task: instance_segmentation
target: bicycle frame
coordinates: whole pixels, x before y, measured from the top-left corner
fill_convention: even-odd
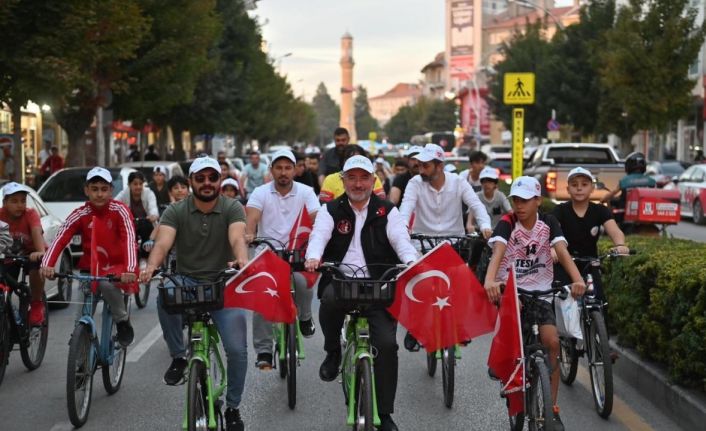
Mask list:
[[[273,338],[279,346],[286,346],[287,326],[290,324],[284,323],[273,324]],[[299,320],[296,316],[295,322],[291,324],[296,325],[297,355],[297,359],[302,360],[306,358],[304,350],[303,337],[301,333]],[[280,348],[278,354],[279,361],[283,361],[286,360],[286,352],[284,348]],[[294,300],[296,297],[294,279],[291,277],[290,292]]]
[[[76,325],[83,324],[90,328],[92,347],[90,354],[91,369],[95,371],[97,364],[110,365],[113,363],[115,350],[114,344],[106,341],[110,339],[111,335],[113,320],[109,305],[104,301],[103,309],[101,315],[102,325],[100,339],[98,335],[95,320],[93,316],[94,312],[94,302],[96,305],[101,298],[99,294],[94,294],[91,289],[90,282],[83,281],[80,286],[84,293],[84,302],[82,306],[82,315],[76,320]]]
[[[219,350],[220,338],[217,330],[215,326],[212,322],[206,322],[205,319],[199,318],[191,322],[189,333],[190,347],[189,370],[193,361],[200,361],[204,364],[206,369],[208,422],[208,429],[216,429],[217,425],[215,407],[215,400],[219,400],[226,388],[227,384],[227,377],[224,363]],[[221,378],[219,382],[214,383],[212,378],[211,367],[213,366],[210,355],[213,351],[217,368]],[[184,412],[182,428],[188,430],[188,405]],[[187,400],[188,398],[188,387],[187,389]]]
[[[360,316],[359,313],[347,314],[345,328],[345,350],[343,354],[342,376],[343,380],[342,384],[347,385],[348,403],[347,426],[353,426],[356,421],[357,400],[355,399],[356,387],[356,376],[355,371],[358,361],[362,358],[369,358],[371,366],[373,366],[374,360],[371,350],[371,346],[369,342],[370,332],[367,318]],[[375,387],[375,376],[372,372],[372,391],[373,399],[372,405],[374,426],[380,426],[380,419],[378,414],[376,388]]]

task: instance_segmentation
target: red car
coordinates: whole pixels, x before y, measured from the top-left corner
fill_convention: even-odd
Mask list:
[[[678,186],[680,193],[681,215],[693,218],[694,223],[703,225],[706,221],[704,214],[704,205],[706,205],[706,164],[697,164],[690,167],[679,176]]]

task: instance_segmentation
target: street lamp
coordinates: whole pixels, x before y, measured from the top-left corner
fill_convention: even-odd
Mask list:
[[[561,22],[551,11],[542,5],[534,3],[529,0],[509,0],[519,6],[532,9],[537,9],[543,11],[545,14],[553,19],[557,26],[563,32],[565,29],[564,25]]]

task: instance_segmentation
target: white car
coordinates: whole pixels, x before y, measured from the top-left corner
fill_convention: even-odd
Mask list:
[[[145,175],[146,181],[150,182],[152,179],[155,166],[164,166],[167,168],[168,172],[167,180],[176,175],[185,176],[179,163],[171,161],[139,161],[137,162],[127,162],[120,165],[121,168],[131,168],[141,172]]]
[[[43,231],[44,240],[47,244],[51,244],[57,236],[58,231],[62,224],[62,220],[52,213],[36,192],[32,190],[27,197],[27,207],[36,210],[40,218]],[[50,301],[65,302],[71,301],[72,296],[71,281],[61,280],[58,279],[54,280],[46,280],[45,285],[46,294]],[[68,246],[63,252],[55,267],[56,272],[67,273],[73,270],[71,255]],[[4,197],[2,189],[0,189],[0,208]],[[68,306],[68,303],[63,305]]]
[[[50,176],[42,185],[38,191],[38,194],[50,212],[57,216],[62,223],[73,210],[83,205],[87,199],[84,192],[85,179],[90,167],[74,167],[61,169]],[[113,197],[128,186],[127,178],[135,169],[125,167],[107,168],[113,178]],[[75,259],[82,255],[81,238],[77,235],[71,241],[71,256]]]

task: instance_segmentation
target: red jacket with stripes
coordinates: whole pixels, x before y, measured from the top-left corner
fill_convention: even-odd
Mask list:
[[[55,240],[50,246],[42,261],[42,266],[54,267],[62,251],[69,243],[74,235],[81,235],[83,254],[78,263],[78,269],[85,270],[90,270],[90,249],[92,233],[92,221],[94,216],[98,218],[106,228],[104,237],[97,238],[97,244],[107,253],[107,264],[120,268],[124,268],[124,272],[135,272],[137,268],[137,256],[135,232],[132,214],[127,206],[117,201],[111,199],[103,208],[96,208],[89,202],[71,212],[59,231]]]

